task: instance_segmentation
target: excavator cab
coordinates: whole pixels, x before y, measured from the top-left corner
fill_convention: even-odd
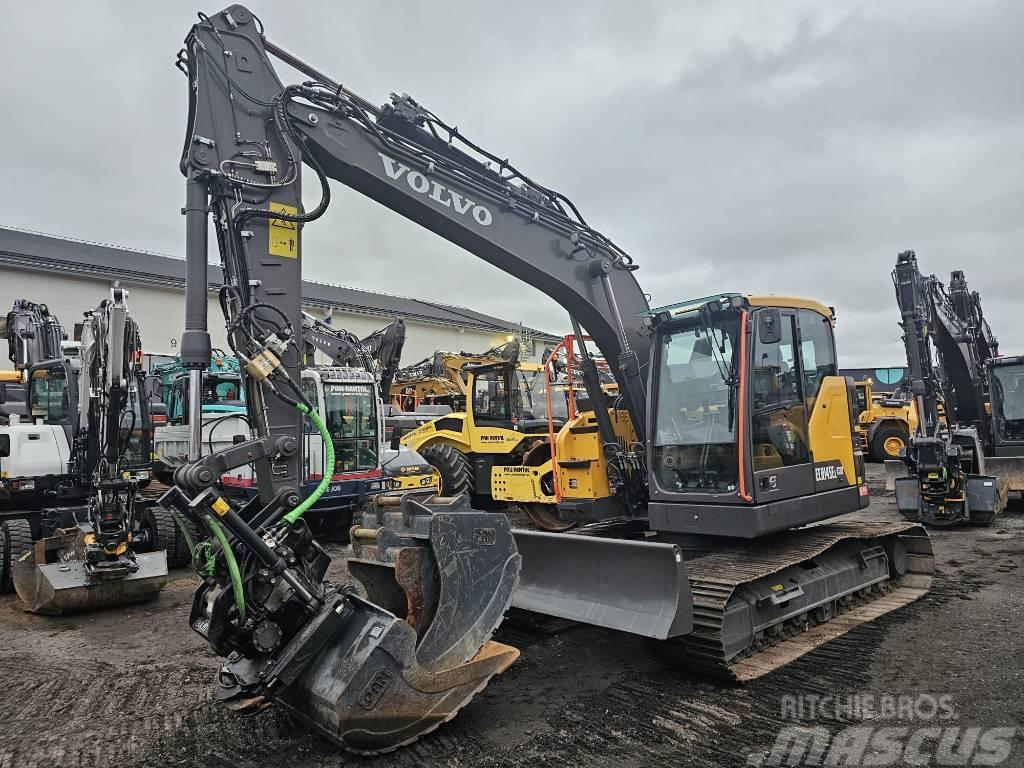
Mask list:
[[[1000,447],[1006,448],[1016,446],[1018,454],[1024,443],[1024,357],[996,358],[987,363],[991,411],[993,422],[993,440],[998,455]]]
[[[793,298],[726,295],[651,311],[656,340],[650,387],[654,402],[649,429],[650,518],[657,530],[751,538],[853,511],[868,505],[860,448],[855,436],[852,385],[837,374],[831,310],[818,302]]]
[[[331,437],[334,455],[332,474],[336,480],[344,480],[345,476],[366,477],[368,473],[380,475],[381,415],[377,406],[377,393],[375,381],[372,375],[362,370],[336,367],[324,367],[317,369],[306,369],[302,375],[302,386],[311,402],[317,403]],[[322,466],[322,449],[316,442],[320,436],[308,422],[304,427],[307,454],[313,468]],[[314,468],[315,475],[308,479],[319,481],[319,472]]]

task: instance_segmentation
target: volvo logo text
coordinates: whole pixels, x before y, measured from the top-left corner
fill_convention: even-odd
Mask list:
[[[407,183],[413,191],[427,196],[444,207],[452,208],[461,215],[470,212],[474,220],[482,226],[489,226],[493,220],[492,212],[487,208],[446,187],[438,182],[430,179],[421,172],[415,171],[382,153],[378,153],[382,159],[386,175],[393,180],[399,180],[404,176]]]

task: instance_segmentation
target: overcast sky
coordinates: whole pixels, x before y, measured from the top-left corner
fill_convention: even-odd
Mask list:
[[[722,291],[797,293],[837,307],[840,363],[847,366],[904,364],[890,274],[898,250],[916,248],[923,269],[947,278],[950,268],[962,268],[982,299],[1004,353],[1024,353],[1017,315],[1024,246],[1024,4],[1017,2],[620,2],[291,2],[250,5],[265,23],[267,35],[374,102],[383,103],[391,91],[408,93],[483,146],[573,199],[589,221],[634,255],[641,285],[661,304]],[[177,166],[187,112],[186,81],[172,64],[197,10],[220,11],[188,2],[2,3],[6,32],[2,46],[4,179],[0,187],[0,224],[183,256],[182,181]],[[305,228],[306,278],[456,304],[558,333],[566,329],[565,313],[543,295],[358,195],[338,186],[329,215]],[[282,66],[283,80],[301,79]]]

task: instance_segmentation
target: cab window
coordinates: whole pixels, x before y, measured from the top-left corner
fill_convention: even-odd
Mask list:
[[[863,413],[868,410],[867,393],[866,387],[858,384],[855,388],[856,405],[858,413]]]
[[[798,311],[803,385],[803,396],[810,402],[815,398],[825,376],[834,376],[837,372],[831,325],[829,320],[816,312],[802,309]],[[862,410],[866,410],[866,404]]]
[[[511,420],[511,415],[509,411],[509,398],[506,386],[504,369],[499,367],[480,371],[474,376],[473,393],[474,418],[476,422],[507,422]]]
[[[810,459],[807,437],[807,417],[796,347],[796,316],[792,312],[779,315],[779,334],[776,340],[767,341],[755,333],[753,365],[752,418],[751,436],[754,450],[754,471],[808,463]]]
[[[65,423],[69,418],[70,405],[67,380],[63,368],[58,367],[34,370],[30,384],[30,412],[33,419],[43,417],[45,424],[58,424]]]

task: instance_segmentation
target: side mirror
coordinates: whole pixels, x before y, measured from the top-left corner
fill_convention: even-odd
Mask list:
[[[389,447],[391,451],[398,451],[400,448],[400,441],[403,434],[403,430],[401,426],[395,426],[392,431]]]
[[[772,344],[780,342],[782,338],[782,329],[781,314],[779,310],[775,308],[769,308],[760,310],[760,317],[758,325],[758,339],[761,344]]]
[[[0,434],[0,458],[5,458],[10,456],[11,449],[10,434]]]

